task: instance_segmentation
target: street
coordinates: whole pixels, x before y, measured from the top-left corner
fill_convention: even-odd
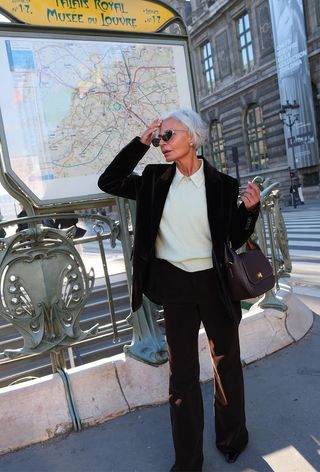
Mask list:
[[[319,262],[320,264],[320,201],[307,201],[304,205],[300,205],[295,209],[290,207],[284,209],[283,214],[285,221],[288,235],[290,255],[293,267],[291,277],[294,285],[298,285],[306,287],[317,287],[320,291]]]

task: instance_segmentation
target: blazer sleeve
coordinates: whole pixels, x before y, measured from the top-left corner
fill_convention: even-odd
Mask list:
[[[259,215],[260,203],[252,210],[247,210],[243,202],[238,206],[237,205],[239,188],[237,184],[237,188],[233,197],[232,208],[233,206],[232,216],[230,236],[230,241],[234,249],[238,249],[246,242],[253,232],[255,227],[255,224]]]
[[[132,141],[125,146],[117,155],[99,178],[98,183],[99,188],[105,192],[115,196],[131,199],[135,200],[142,181],[142,177],[133,173],[134,168],[143,157],[150,147],[142,143],[141,142],[139,137],[135,137]]]

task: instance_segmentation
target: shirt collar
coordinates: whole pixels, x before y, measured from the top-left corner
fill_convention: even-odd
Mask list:
[[[200,161],[200,166],[198,170],[190,176],[186,176],[181,173],[178,168],[176,168],[176,172],[174,178],[173,184],[176,186],[183,180],[191,180],[195,186],[199,188],[203,184],[204,180],[204,178],[203,159],[199,159]]]

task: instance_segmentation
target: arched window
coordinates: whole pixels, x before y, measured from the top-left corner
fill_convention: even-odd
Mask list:
[[[223,137],[223,128],[221,122],[217,121],[213,121],[210,126],[210,140],[211,152],[214,163],[217,169],[222,172],[228,173],[225,149],[225,145]]]
[[[250,160],[250,171],[259,170],[268,168],[268,159],[266,142],[265,137],[265,128],[263,122],[262,111],[259,105],[254,104],[248,107],[246,118],[246,122],[248,141]]]

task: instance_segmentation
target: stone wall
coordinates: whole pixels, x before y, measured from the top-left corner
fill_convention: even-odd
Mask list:
[[[213,120],[220,120],[223,125],[226,151],[229,156],[228,162],[231,175],[236,175],[235,167],[230,156],[230,148],[237,145],[240,159],[239,166],[241,179],[244,183],[258,173],[279,182],[284,194],[289,192],[290,183],[283,130],[279,117],[280,104],[268,0],[237,0],[225,1],[195,0],[191,3],[192,9],[192,22],[188,27],[194,60],[196,75],[196,91],[198,95],[201,114],[209,123]],[[250,172],[248,164],[249,160],[249,151],[244,128],[244,117],[248,104],[257,103],[262,108],[269,162],[268,169],[257,172]],[[314,87],[314,102],[319,138],[320,136],[320,8],[318,0],[306,0],[304,3],[311,79]],[[254,66],[250,72],[244,73],[241,67],[235,21],[244,11],[249,13],[254,53]],[[200,51],[201,45],[210,40],[212,46],[215,75],[215,86],[212,93],[208,93],[205,88]],[[320,165],[302,169],[300,177],[319,173]],[[306,196],[317,197],[319,192],[319,185],[309,191],[305,189]],[[206,148],[206,157],[211,160],[209,147]]]

